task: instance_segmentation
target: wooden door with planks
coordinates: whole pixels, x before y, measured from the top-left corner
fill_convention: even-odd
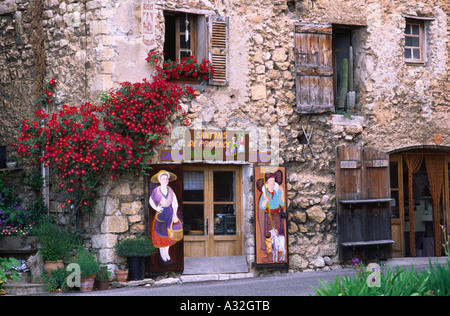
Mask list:
[[[386,259],[392,257],[391,210],[390,185],[389,176],[389,155],[370,148],[361,148],[357,146],[347,146],[343,145],[335,148],[336,164],[336,196],[338,207],[337,217],[338,225],[338,242],[340,259],[346,261],[358,256],[362,259]]]
[[[241,170],[240,166],[227,166],[213,165],[209,166],[199,165],[183,166],[183,197],[184,219],[184,253],[186,257],[205,257],[238,256],[243,254],[243,232]]]

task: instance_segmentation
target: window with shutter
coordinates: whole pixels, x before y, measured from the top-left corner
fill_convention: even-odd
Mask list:
[[[228,76],[228,54],[229,18],[220,16],[209,16],[193,14],[189,14],[182,12],[176,12],[168,11],[164,13],[165,21],[165,40],[164,49],[165,59],[169,59],[173,60],[192,55],[200,62],[204,59],[210,60],[215,70],[215,76],[207,83],[210,85],[223,86],[228,85],[229,81]]]
[[[332,42],[332,26],[319,24],[306,24],[300,23],[295,25],[295,57],[297,108],[297,113],[308,114],[314,114],[328,112],[334,112],[333,83]]]
[[[221,86],[229,84],[228,75],[228,43],[229,21],[229,17],[211,16],[208,19],[209,41],[208,45],[209,59],[212,63],[215,71],[214,77],[210,80],[209,84]]]

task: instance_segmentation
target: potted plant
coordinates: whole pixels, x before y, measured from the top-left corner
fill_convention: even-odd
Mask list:
[[[94,282],[96,277],[100,272],[100,265],[95,256],[83,248],[79,249],[75,259],[75,263],[79,265],[81,274],[80,290],[83,292],[88,291],[93,291]]]
[[[108,289],[111,276],[112,275],[107,266],[101,266],[96,278],[98,282],[98,289],[101,290],[106,290]]]
[[[64,268],[64,264],[63,259],[67,258],[72,250],[75,248],[77,243],[75,235],[63,228],[58,226],[52,216],[44,216],[39,222],[36,231],[36,235],[42,247],[39,251],[43,258],[44,264],[44,269],[50,277],[50,272],[59,268]]]
[[[156,249],[150,239],[147,237],[141,236],[143,237],[133,237],[124,239],[118,242],[115,247],[115,251],[118,256],[127,258],[127,262],[129,270],[129,280],[140,280],[144,279],[144,258],[150,256],[155,253]]]
[[[116,279],[117,282],[126,282],[128,277],[128,269],[115,269],[114,272]]]
[[[9,169],[17,168],[18,164],[18,156],[13,154],[8,156],[6,164]]]

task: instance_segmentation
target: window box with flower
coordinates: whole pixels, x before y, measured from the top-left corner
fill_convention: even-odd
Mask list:
[[[198,84],[212,79],[214,75],[214,68],[209,60],[203,59],[200,64],[193,56],[181,58],[181,62],[179,59],[175,59],[175,61],[163,59],[163,54],[156,52],[150,52],[146,59],[147,62],[155,66],[161,79],[174,82],[180,84]]]

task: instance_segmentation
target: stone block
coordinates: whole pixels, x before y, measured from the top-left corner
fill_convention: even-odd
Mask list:
[[[104,233],[123,233],[127,231],[129,227],[128,226],[128,221],[126,217],[127,216],[116,215],[118,216],[106,216],[103,221],[101,225],[101,232]]]
[[[102,248],[110,248],[114,247],[117,241],[117,235],[113,234],[100,234],[98,235],[93,235],[92,238],[92,247],[97,249]]]
[[[13,0],[5,0],[7,1],[2,1],[0,4],[0,16],[8,14],[13,13],[16,11],[17,11],[17,6],[15,1]]]
[[[108,197],[106,201],[106,205],[105,214],[107,215],[111,215],[116,213],[119,208],[119,201],[117,198],[109,197]]]
[[[323,211],[321,207],[316,205],[308,209],[306,212],[307,213],[309,218],[319,223],[321,223],[325,220],[326,216],[325,212]]]
[[[110,249],[100,249],[99,252],[99,260],[101,264],[111,263],[116,261],[116,258],[114,249]]]
[[[136,215],[140,213],[142,206],[142,202],[138,201],[134,201],[136,202],[126,203],[122,203],[121,210],[122,214],[127,215]]]
[[[267,93],[266,87],[264,86],[253,86],[251,89],[252,100],[261,100],[266,99]]]

